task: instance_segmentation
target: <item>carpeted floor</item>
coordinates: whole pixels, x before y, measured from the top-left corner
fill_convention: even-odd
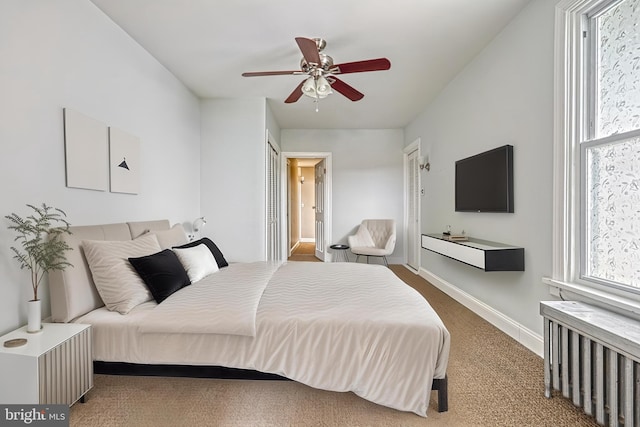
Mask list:
[[[451,354],[448,368],[449,382],[449,412],[437,413],[436,393],[432,392],[429,412],[426,418],[373,404],[350,393],[327,392],[289,381],[239,381],[204,379],[110,376],[96,375],[94,387],[84,404],[75,404],[70,411],[70,426],[356,426],[597,426],[595,422],[562,397],[543,398],[543,363],[541,359],[403,266],[390,266],[397,275],[424,295],[440,316],[451,333]]]
[[[300,261],[317,262],[321,261],[315,257],[315,243],[311,242],[300,242],[296,247],[288,259],[290,261]]]

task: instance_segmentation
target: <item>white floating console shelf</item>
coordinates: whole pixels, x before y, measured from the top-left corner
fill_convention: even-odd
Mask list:
[[[421,240],[423,248],[481,269],[485,271],[524,271],[524,248],[516,247],[500,243],[473,238],[469,238],[465,241],[457,241],[451,240],[439,233],[437,234],[423,234]]]

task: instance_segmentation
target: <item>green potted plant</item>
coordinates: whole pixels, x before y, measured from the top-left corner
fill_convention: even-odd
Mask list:
[[[65,252],[71,249],[66,242],[58,238],[64,234],[71,234],[69,229],[70,225],[66,219],[66,213],[60,209],[49,206],[43,203],[40,208],[30,204],[26,205],[33,210],[32,214],[23,218],[14,212],[4,217],[11,222],[7,229],[14,230],[17,234],[13,242],[19,242],[22,248],[10,247],[14,254],[13,258],[17,259],[21,269],[30,269],[33,294],[33,299],[28,304],[28,319],[27,332],[38,332],[41,328],[41,302],[38,296],[38,288],[47,272],[54,270],[62,270],[71,265],[66,259]]]

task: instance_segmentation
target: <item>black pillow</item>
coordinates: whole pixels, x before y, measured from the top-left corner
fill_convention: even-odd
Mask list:
[[[172,294],[183,287],[190,284],[189,278],[183,266],[174,252],[169,249],[166,249],[155,254],[136,258],[127,258],[147,286],[157,303],[160,303]]]
[[[219,268],[222,268],[228,266],[228,263],[219,249],[214,242],[209,239],[205,237],[199,240],[194,241],[183,245],[174,247],[175,248],[188,248],[196,246],[203,243],[207,246],[213,255]]]

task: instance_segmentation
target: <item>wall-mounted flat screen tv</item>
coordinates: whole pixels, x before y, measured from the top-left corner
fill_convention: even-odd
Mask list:
[[[497,212],[514,213],[513,159],[513,146],[505,145],[455,162],[455,212]]]

